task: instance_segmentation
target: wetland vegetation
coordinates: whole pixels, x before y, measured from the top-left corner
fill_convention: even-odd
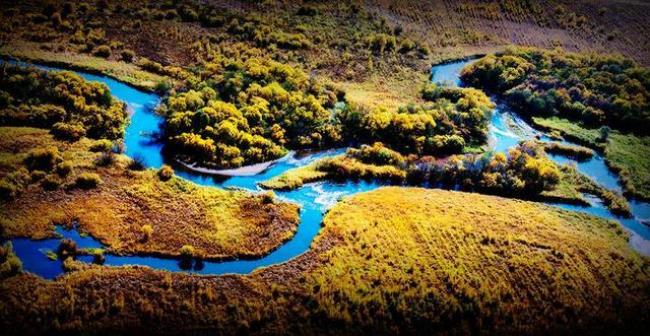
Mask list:
[[[0,334],[128,334],[132,333],[301,334],[640,334],[649,328],[650,289],[650,203],[650,133],[650,58],[647,37],[638,33],[650,30],[646,3],[634,1],[507,1],[201,1],[189,0],[81,1],[30,0],[3,4],[0,21]]]

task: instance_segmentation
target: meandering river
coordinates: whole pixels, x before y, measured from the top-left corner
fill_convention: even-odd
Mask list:
[[[244,260],[206,261],[189,270],[183,269],[178,259],[147,256],[121,256],[105,253],[105,266],[139,265],[171,271],[184,271],[202,274],[247,274],[258,268],[286,262],[307,251],[320,229],[324,213],[342,197],[375,189],[383,185],[377,182],[350,182],[345,183],[323,182],[313,183],[292,191],[277,191],[277,195],[284,200],[301,205],[300,223],[294,237],[267,255],[256,259]],[[132,114],[125,135],[125,154],[131,157],[140,157],[148,168],[158,168],[163,164],[162,147],[154,135],[159,133],[162,118],[154,113],[154,108],[161,101],[159,96],[141,91],[111,78],[80,72],[75,72],[87,80],[103,82],[109,87],[114,97],[125,102]],[[290,169],[306,165],[319,158],[341,154],[346,149],[337,149],[301,156],[292,155],[278,162],[263,172],[253,176],[221,177],[193,172],[176,167],[176,175],[201,185],[221,188],[232,187],[258,191],[257,183],[278,175]],[[634,219],[621,219],[611,214],[598,199],[590,197],[591,207],[560,204],[552,204],[566,209],[591,213],[595,215],[620,221],[631,234],[631,245],[640,252],[650,256],[650,227],[640,223],[642,219],[650,219],[650,204],[631,200]],[[17,238],[12,240],[15,252],[22,261],[24,270],[35,273],[49,280],[63,273],[61,260],[48,260],[46,251],[55,251],[61,238],[40,240]],[[520,141],[540,135],[543,140],[549,140],[500,103],[493,113],[490,128],[490,141],[496,151],[505,151]],[[616,175],[607,168],[602,157],[597,155],[591,160],[577,164],[578,170],[610,189],[620,192],[621,188]],[[472,60],[467,60],[432,67],[432,81],[460,85],[459,71]],[[74,229],[68,230],[56,226],[56,231],[61,237],[73,239],[80,248],[102,248],[102,244],[91,237],[81,235]],[[569,162],[564,156],[551,155],[552,160],[562,163]],[[91,262],[91,256],[79,256],[79,260]],[[61,70],[53,67],[37,66],[46,70]]]

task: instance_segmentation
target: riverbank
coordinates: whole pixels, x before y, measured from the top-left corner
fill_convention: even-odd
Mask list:
[[[214,169],[202,167],[195,164],[186,163],[181,160],[177,159],[174,161],[187,169],[197,173],[215,175],[235,177],[236,176],[252,176],[257,175],[263,172],[273,165],[284,160],[291,158],[296,153],[291,151],[281,158],[274,160],[250,165],[229,169]]]
[[[413,188],[390,187],[356,195],[338,203],[325,217],[321,231],[308,252],[280,265],[263,269],[246,276],[229,275],[214,277],[173,273],[142,267],[101,267],[70,261],[65,265],[71,272],[53,281],[45,281],[30,274],[21,274],[0,282],[0,300],[6,303],[0,326],[22,333],[33,333],[69,330],[100,332],[116,329],[168,333],[192,330],[229,334],[239,332],[250,334],[289,333],[293,330],[306,330],[318,333],[344,333],[354,329],[364,334],[383,334],[394,328],[413,332],[439,330],[463,332],[468,324],[480,324],[483,331],[496,334],[517,334],[539,329],[551,334],[580,330],[591,335],[603,329],[629,333],[639,332],[648,326],[647,316],[638,313],[650,309],[647,295],[650,282],[644,259],[628,247],[626,231],[613,222],[540,204],[469,193]],[[106,304],[97,305],[97,298],[106,298]],[[402,315],[421,322],[403,320]],[[73,309],[77,314],[62,314]]]
[[[154,92],[157,85],[170,79],[160,75],[145,71],[133,64],[107,60],[106,59],[85,54],[52,52],[38,49],[37,45],[26,42],[6,45],[0,47],[0,57],[4,59],[16,59],[37,64],[64,68],[72,70],[83,71],[88,73],[110,77],[130,85],[141,90],[149,92]]]
[[[266,255],[293,236],[299,223],[298,206],[275,200],[270,195],[253,195],[245,191],[229,191],[198,186],[176,177],[168,181],[161,180],[155,170],[134,170],[129,167],[131,160],[121,155],[110,155],[92,152],[95,141],[83,138],[71,145],[56,141],[46,130],[21,127],[12,128],[2,127],[0,131],[0,157],[4,158],[1,172],[21,171],[24,154],[17,155],[6,151],[19,146],[24,153],[41,148],[60,148],[60,156],[68,158],[73,166],[69,179],[86,174],[96,174],[99,184],[89,190],[49,186],[46,191],[37,184],[29,186],[13,200],[0,204],[2,211],[1,220],[4,236],[11,237],[47,238],[52,236],[54,223],[69,226],[74,222],[80,230],[99,240],[108,251],[119,254],[163,255],[170,257],[179,257],[183,246],[191,246],[198,257],[210,259],[225,259],[244,256],[249,258]],[[60,185],[68,183],[66,179],[60,179]]]

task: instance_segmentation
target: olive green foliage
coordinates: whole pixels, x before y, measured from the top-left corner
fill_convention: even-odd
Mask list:
[[[486,95],[481,91],[469,88],[442,87],[431,84],[422,90],[422,97],[429,102],[422,104],[411,104],[396,111],[381,107],[366,111],[349,107],[342,110],[338,115],[346,137],[362,142],[369,143],[380,141],[389,147],[402,153],[411,153],[423,155],[439,155],[461,153],[466,145],[473,144],[478,145],[484,143],[487,137],[488,122],[494,105]]]
[[[112,99],[109,89],[103,84],[86,81],[76,74],[69,72],[48,72],[29,67],[23,67],[4,64],[0,68],[0,125],[27,126],[49,128],[56,137],[66,140],[76,141],[83,136],[97,139],[101,138],[116,139],[123,136],[127,115],[123,104]]]
[[[511,49],[501,56],[489,55],[464,69],[462,75],[463,80],[472,85],[486,88],[500,93],[516,108],[524,113],[537,116],[557,116],[579,121],[590,127],[609,125],[616,129],[633,131],[643,134],[648,134],[647,126],[650,122],[650,70],[640,66],[631,60],[616,56],[568,53],[561,50]]]
[[[93,55],[96,56],[100,57],[107,58],[111,55],[111,49],[109,46],[105,45],[101,45],[94,49],[93,51]]]
[[[166,181],[170,180],[173,176],[174,174],[174,170],[168,165],[163,165],[158,171],[158,176],[162,181]]]
[[[58,163],[62,161],[61,155],[56,147],[52,146],[47,148],[40,148],[32,150],[29,152],[24,160],[26,167],[31,171],[38,170],[47,171],[51,171]]]
[[[299,187],[304,183],[321,179],[372,179],[386,181],[393,183],[421,185],[426,182],[430,185],[443,188],[476,191],[493,194],[523,198],[534,198],[546,191],[552,191],[557,187],[562,177],[559,167],[548,158],[539,144],[532,142],[525,142],[512,149],[507,154],[490,152],[485,154],[452,155],[444,159],[439,159],[429,156],[418,157],[414,155],[405,156],[378,143],[371,145],[363,145],[358,149],[351,148],[342,156],[322,159],[309,166],[291,170],[271,180],[262,183],[263,187],[273,189],[291,189]],[[593,187],[594,193],[600,193],[600,189]]]
[[[14,199],[20,195],[25,187],[33,183],[40,182],[44,189],[49,190],[58,188],[62,182],[61,178],[66,176],[73,170],[70,162],[63,160],[57,148],[53,146],[43,148],[37,148],[30,151],[23,158],[23,166],[3,176],[0,180],[0,200],[8,201]]]
[[[400,154],[383,146],[381,143],[374,143],[372,146],[364,145],[358,149],[352,148],[348,149],[346,153],[348,157],[354,158],[366,164],[385,165],[394,165],[396,166],[403,165],[405,161],[404,157]]]
[[[631,134],[623,134],[615,130],[609,130],[607,126],[596,129],[590,129],[582,127],[568,120],[554,117],[555,118],[533,118],[534,123],[538,127],[553,131],[558,132],[564,137],[583,144],[603,151],[606,162],[609,167],[617,172],[626,194],[646,200],[650,200],[650,160],[650,137]]]
[[[26,185],[28,185],[31,179],[29,172],[25,168],[21,168],[4,176],[0,181],[0,199],[5,200],[10,200],[16,198],[23,190]]]
[[[87,173],[82,173],[77,176],[75,182],[76,186],[82,189],[92,189],[97,187],[102,181],[99,175],[95,173],[89,173],[85,172]]]
[[[9,242],[0,247],[0,279],[6,278],[14,275],[18,273],[22,270],[22,264],[19,258],[14,254],[13,249],[11,242]]]
[[[170,96],[165,102],[166,110],[165,133],[169,143],[176,153],[181,153],[183,161],[194,162],[207,166],[233,167],[275,159],[284,155],[287,148],[319,148],[338,143],[341,139],[340,130],[330,123],[330,113],[326,108],[333,106],[337,99],[333,90],[309,79],[307,75],[299,69],[267,59],[251,58],[244,61],[222,57],[218,57],[204,65],[201,75],[202,81],[193,89]]]
[[[535,144],[530,142],[521,144],[517,147],[509,150],[508,154],[498,153],[491,153],[484,155],[451,156],[443,164],[435,163],[424,163],[417,165],[418,169],[414,170],[416,177],[428,175],[428,180],[434,184],[441,184],[447,187],[459,187],[466,190],[478,190],[489,193],[527,198],[555,188],[560,181],[561,173],[557,166],[543,154],[543,150]],[[424,170],[425,174],[417,173]]]

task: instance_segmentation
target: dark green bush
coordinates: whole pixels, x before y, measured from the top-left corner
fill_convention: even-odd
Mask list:
[[[46,148],[39,148],[31,150],[27,155],[23,161],[29,170],[34,171],[32,170],[52,171],[57,164],[62,161],[61,155],[56,147],[48,147]]]
[[[52,174],[45,176],[41,181],[41,186],[46,190],[55,190],[59,188],[62,184],[63,182],[59,176],[57,175]]]
[[[544,50],[528,48],[509,49],[502,55],[489,55],[469,66],[461,72],[463,80],[471,85],[480,86],[501,94],[515,108],[528,115],[557,116],[573,120],[577,120],[590,127],[597,127],[607,125],[618,129],[637,132],[644,135],[650,134],[646,125],[650,124],[650,114],[646,113],[650,108],[650,70],[640,66],[628,59],[616,56],[568,53],[561,50]]]
[[[74,164],[70,161],[63,161],[57,165],[55,170],[57,174],[61,177],[65,177],[71,174],[73,170]]]
[[[114,164],[116,160],[115,155],[113,152],[109,151],[107,152],[102,152],[99,157],[95,160],[95,165],[99,167],[105,167],[110,166]]]
[[[101,139],[96,141],[90,146],[89,150],[93,152],[108,152],[112,150],[113,146],[113,142],[107,139]]]
[[[161,181],[166,181],[170,180],[173,176],[174,175],[174,171],[171,167],[167,165],[163,165],[158,171],[158,173],[157,173]]]
[[[100,45],[93,50],[93,55],[96,56],[106,58],[110,57],[111,53],[111,49],[109,46],[105,45]]]
[[[61,140],[74,142],[79,140],[82,137],[86,135],[86,130],[83,125],[79,123],[75,123],[71,124],[70,123],[58,122],[53,125],[50,131],[53,136],[58,139]]]
[[[139,155],[135,155],[132,159],[130,159],[128,164],[127,167],[129,170],[137,171],[141,171],[145,169],[146,168],[145,163],[145,161],[143,157]]]
[[[81,174],[77,176],[75,180],[75,184],[78,188],[85,189],[92,189],[98,187],[102,182],[102,181],[99,175],[95,173],[90,173],[86,172]]]
[[[135,56],[135,54],[132,50],[126,49],[121,52],[121,59],[126,62],[129,63],[130,63],[134,60]]]
[[[19,273],[22,271],[22,263],[13,251],[13,247],[11,242],[7,242],[2,246],[0,246],[0,278],[4,279],[10,277]]]

